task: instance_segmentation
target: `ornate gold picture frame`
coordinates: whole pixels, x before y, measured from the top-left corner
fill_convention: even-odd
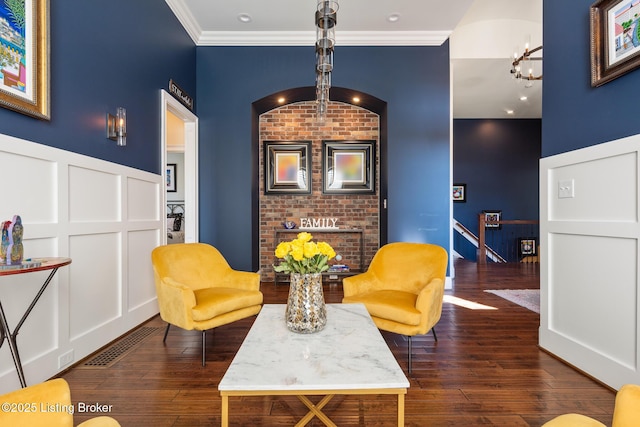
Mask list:
[[[50,93],[49,82],[50,74],[49,51],[49,0],[8,0],[0,3],[0,106],[34,117],[46,120],[50,120]]]
[[[602,85],[640,66],[640,4],[635,0],[599,0],[592,5],[590,9],[591,49],[591,86],[596,87]]]

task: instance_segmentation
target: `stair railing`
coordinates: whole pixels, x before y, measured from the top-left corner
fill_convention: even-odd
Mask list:
[[[539,224],[539,220],[487,220],[485,213],[480,213],[478,217],[478,228],[479,232],[478,241],[478,253],[477,262],[480,264],[486,264],[488,257],[497,262],[507,262],[502,257],[490,248],[487,247],[486,240],[486,232],[487,226],[492,226],[496,227],[500,225],[505,225],[509,224],[514,225]],[[501,261],[496,261],[495,256],[500,257]]]

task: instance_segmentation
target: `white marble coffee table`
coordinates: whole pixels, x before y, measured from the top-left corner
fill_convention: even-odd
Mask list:
[[[284,317],[285,305],[265,304],[231,364],[218,386],[222,399],[222,426],[227,427],[229,420],[229,396],[296,395],[309,409],[309,413],[295,426],[304,426],[316,415],[327,427],[336,425],[321,411],[334,395],[398,394],[398,426],[404,426],[404,397],[409,386],[409,382],[365,308],[363,304],[327,304],[327,326],[316,334],[299,334],[291,332],[286,328]],[[315,405],[309,400],[308,395],[324,395],[323,399]]]

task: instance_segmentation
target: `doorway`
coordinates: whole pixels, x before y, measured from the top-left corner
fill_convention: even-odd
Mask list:
[[[197,242],[199,238],[198,193],[198,118],[188,109],[163,89],[161,95],[161,160],[162,182],[167,183],[168,163],[175,164],[180,163],[181,169],[172,167],[171,172],[178,174],[173,177],[172,185],[177,194],[175,177],[183,181],[181,185],[179,181],[180,195],[184,196],[183,200],[172,200],[172,204],[184,203],[184,242],[189,243]],[[162,217],[166,216],[168,197],[167,191],[162,191],[160,210]],[[167,222],[163,221],[163,232],[161,238],[162,244],[167,244]],[[174,161],[168,161],[170,156],[182,160]]]

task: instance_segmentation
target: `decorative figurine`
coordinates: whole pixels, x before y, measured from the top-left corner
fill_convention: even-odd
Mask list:
[[[22,218],[18,215],[14,215],[10,225],[9,226],[9,246],[7,249],[7,264],[14,265],[22,264],[22,260],[24,253],[24,247],[22,244],[22,235],[24,232],[24,228],[22,225]]]
[[[8,248],[10,243],[9,234],[9,228],[11,224],[11,221],[3,221],[1,224],[1,231],[2,237],[0,249],[0,264],[6,264],[8,261],[7,252],[8,254]]]
[[[292,221],[286,221],[282,222],[282,224],[285,229],[295,229],[296,227],[296,223]]]

